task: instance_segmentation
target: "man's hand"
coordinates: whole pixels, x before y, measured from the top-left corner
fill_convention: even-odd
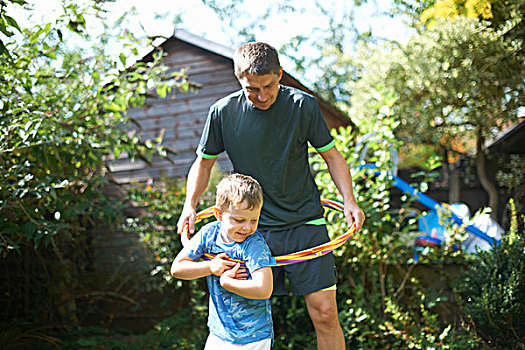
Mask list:
[[[182,212],[177,224],[177,232],[181,237],[182,243],[184,247],[189,241],[190,235],[194,235],[196,216],[197,216],[195,208],[185,205]]]
[[[186,196],[185,203],[177,224],[177,230],[178,234],[182,233],[187,225],[188,233],[183,234],[181,238],[184,246],[189,239],[189,236],[194,234],[196,217],[196,209],[200,197],[207,187],[209,181],[211,170],[216,160],[216,158],[209,159],[198,156],[192,165],[188,174],[186,188]]]
[[[359,231],[363,225],[363,224],[365,220],[365,216],[363,212],[356,203],[352,205],[345,205],[344,208],[344,214],[347,220],[348,226],[349,229],[355,221],[356,227],[356,231]]]
[[[215,275],[220,277],[224,272],[233,268],[236,264],[235,262],[229,261],[225,259],[229,256],[225,253],[221,253],[217,255],[210,261],[210,272]]]

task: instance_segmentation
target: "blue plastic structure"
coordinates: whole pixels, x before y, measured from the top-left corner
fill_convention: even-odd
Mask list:
[[[430,197],[422,193],[405,181],[400,178],[396,175],[392,175],[393,181],[393,186],[414,197],[419,203],[432,210],[436,210],[443,205]],[[477,236],[493,245],[498,246],[500,241],[488,235],[473,225],[468,225],[465,230]],[[431,246],[437,246],[441,244],[441,240],[433,237],[421,235],[416,238],[416,241],[420,241],[428,243]],[[453,213],[451,213],[451,218],[457,225],[464,225],[463,220]],[[373,170],[378,168],[375,164],[366,164],[361,167],[362,168]],[[414,257],[417,262],[419,258],[416,250],[414,248]],[[380,173],[377,170],[371,172],[376,175]]]

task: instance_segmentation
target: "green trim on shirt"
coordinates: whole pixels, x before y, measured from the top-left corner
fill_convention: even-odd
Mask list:
[[[335,140],[332,140],[330,143],[325,146],[320,148],[316,148],[316,151],[320,153],[323,152],[324,152],[330,149],[335,146]]]
[[[205,159],[213,159],[218,158],[219,155],[210,155],[206,154],[201,151],[197,151],[197,155],[198,155]]]
[[[304,223],[307,225],[326,225],[326,221],[325,218],[319,218],[317,219],[312,220]]]

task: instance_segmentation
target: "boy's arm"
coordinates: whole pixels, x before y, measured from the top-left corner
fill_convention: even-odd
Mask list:
[[[240,265],[238,262],[232,269],[227,271],[221,275],[220,282],[221,286],[229,291],[244,297],[252,299],[266,299],[271,296],[273,289],[273,276],[271,267],[264,267],[257,270],[250,274],[252,278],[251,280],[236,279]]]
[[[188,249],[182,249],[174,260],[171,267],[171,275],[177,278],[185,280],[190,280],[195,279],[213,274],[217,276],[221,276],[226,271],[232,268],[236,263],[226,260],[227,254],[225,253],[218,254],[215,258],[209,261],[194,261],[188,257]]]

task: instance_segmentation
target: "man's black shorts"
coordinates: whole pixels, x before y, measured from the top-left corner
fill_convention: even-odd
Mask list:
[[[325,289],[334,286],[337,282],[337,274],[333,254],[331,253],[306,261],[272,268],[274,281],[273,290],[273,295],[289,295],[286,284],[286,279],[288,279],[288,285],[292,295],[303,295]],[[276,230],[258,229],[265,239],[271,251],[273,256],[279,256],[296,252],[323,244],[330,241],[327,230],[325,225],[314,225],[304,224],[304,225],[282,230]]]

